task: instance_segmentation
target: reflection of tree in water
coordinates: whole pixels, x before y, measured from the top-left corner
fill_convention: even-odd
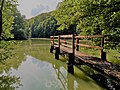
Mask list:
[[[20,87],[21,86],[20,82],[20,78],[19,77],[7,75],[6,77],[6,75],[2,75],[1,77],[0,75],[0,90],[15,90],[15,89]]]

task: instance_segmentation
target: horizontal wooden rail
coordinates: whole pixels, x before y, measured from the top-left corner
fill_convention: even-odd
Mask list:
[[[72,42],[71,42],[64,40],[60,40],[60,43],[63,43],[72,45]]]
[[[63,46],[70,48],[72,48],[72,46],[67,44],[60,44]]]
[[[60,47],[70,48],[73,54],[75,54],[75,48],[78,52],[80,47],[84,47],[96,49],[100,50],[100,55],[102,59],[103,57],[103,53],[104,39],[104,35],[100,35],[86,36],[77,36],[74,34],[70,34],[72,35],[63,35],[55,36],[51,36],[51,45],[54,46],[54,45],[58,47],[60,49],[62,48]],[[96,46],[92,45],[92,41],[88,40],[85,40],[85,38],[101,38],[101,39],[100,43],[101,41],[101,46]],[[84,44],[84,42],[87,42],[87,44]],[[81,40],[82,37],[83,40]]]
[[[60,35],[60,38],[72,38],[72,35]]]
[[[105,36],[103,35],[95,35],[91,36],[77,36],[74,38],[103,38]]]
[[[77,45],[90,48],[98,49],[102,50],[103,48],[99,46],[93,46],[85,44],[80,44],[74,43]]]
[[[58,38],[58,36],[50,36],[50,38]]]
[[[66,43],[66,41],[65,40],[61,40],[60,38],[60,43]]]
[[[53,43],[58,45],[58,42],[55,42]]]

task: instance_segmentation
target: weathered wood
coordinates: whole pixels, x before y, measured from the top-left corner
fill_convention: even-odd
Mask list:
[[[51,45],[50,52],[51,53],[53,53],[54,47],[55,46]]]
[[[60,34],[58,37],[58,44],[60,50],[60,43],[61,45],[60,40]]]
[[[120,66],[117,66],[117,69],[116,66],[117,65],[112,65],[112,64],[104,60],[106,60],[106,52],[103,51],[104,42],[104,38],[103,35],[89,36],[84,36],[80,38],[96,38],[102,37],[101,42],[101,47],[99,46],[94,46],[83,44],[79,44],[79,41],[78,43],[77,39],[79,39],[78,37],[76,38],[75,37],[73,33],[73,35],[71,39],[72,42],[69,42],[65,40],[61,40],[60,38],[62,37],[57,37],[59,38],[58,41],[59,42],[54,42],[54,47],[56,51],[55,54],[55,58],[58,59],[59,59],[59,56],[60,52],[66,54],[68,54],[68,72],[72,73],[72,74],[74,73],[74,69],[73,65],[79,65],[84,64],[92,68],[105,75],[113,79],[114,82],[120,85]],[[78,46],[82,46],[90,48],[100,49],[101,53],[101,58],[99,58],[92,56],[82,53],[79,51],[75,50],[75,45],[77,48],[77,44]],[[72,46],[72,48],[68,48],[68,46]],[[75,40],[76,39],[76,40],[76,44],[75,41]]]
[[[60,35],[61,38],[72,38],[72,35]]]
[[[54,42],[54,45],[58,45],[59,43],[58,42]]]
[[[52,39],[52,37],[57,38],[59,37],[57,36],[50,36]]]
[[[72,46],[67,44],[61,44],[61,45],[72,49]]]
[[[102,35],[95,35],[91,36],[77,36],[74,38],[101,38],[105,36]]]
[[[78,46],[79,42],[79,39],[77,37],[76,42],[76,50],[79,51],[79,44]]]
[[[69,58],[68,63],[68,72],[72,74],[74,74],[74,66],[73,68],[74,60],[74,54],[72,53],[68,53],[68,60]]]
[[[102,37],[101,42],[101,47],[104,47],[104,37]]]
[[[101,58],[104,62],[106,59],[106,52],[103,51],[103,49],[101,51]],[[104,36],[101,40],[101,47],[103,48],[104,46]]]
[[[54,37],[50,37],[51,39],[51,45],[54,46]]]
[[[72,45],[72,42],[67,41],[66,44]]]
[[[73,32],[72,39],[72,50],[74,56],[75,54],[75,40],[74,42],[75,36]]]
[[[104,61],[106,61],[106,51],[105,53],[102,49],[101,52],[101,59]]]
[[[103,48],[99,46],[93,46],[85,44],[80,44],[74,43],[77,45],[90,48],[98,49],[102,50]]]
[[[59,57],[60,51],[59,47],[56,47],[55,50],[56,50],[55,55],[55,59],[59,60]]]

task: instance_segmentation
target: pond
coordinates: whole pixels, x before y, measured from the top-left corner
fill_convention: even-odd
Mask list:
[[[13,61],[10,61],[12,62],[2,66],[4,68],[3,69],[1,68],[0,71],[1,72],[0,77],[0,84],[1,82],[0,90],[106,90],[100,86],[93,80],[83,72],[75,66],[75,74],[73,75],[67,72],[67,66],[65,62],[64,58],[60,57],[61,60],[56,60],[54,59],[54,55],[49,53],[49,41],[37,40],[33,40],[31,41],[24,41],[18,46],[15,47],[15,50],[17,59],[13,59]]]

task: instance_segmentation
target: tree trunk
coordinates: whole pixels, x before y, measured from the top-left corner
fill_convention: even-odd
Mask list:
[[[4,2],[6,0],[2,0],[1,4],[0,17],[0,37],[1,39],[2,31],[3,31],[2,24],[2,13]]]

